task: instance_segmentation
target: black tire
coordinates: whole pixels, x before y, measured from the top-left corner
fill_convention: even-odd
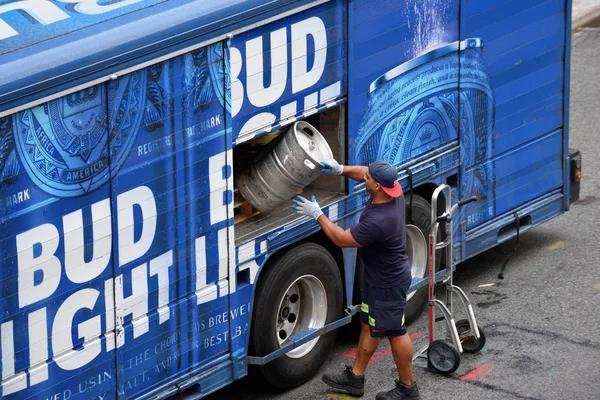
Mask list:
[[[275,256],[264,272],[260,274],[255,294],[250,342],[250,355],[263,356],[279,349],[276,323],[279,313],[279,306],[288,288],[300,277],[311,275],[321,282],[325,290],[327,298],[327,308],[326,323],[332,322],[341,317],[343,309],[343,284],[339,269],[333,256],[323,247],[313,243],[303,243]],[[335,341],[338,331],[334,330],[320,337],[315,346],[305,355],[299,358],[292,358],[284,355],[262,366],[253,367],[253,372],[258,372],[266,382],[274,388],[287,390],[299,386],[313,377],[323,364]]]
[[[434,340],[429,346],[427,352],[428,365],[430,369],[441,374],[450,374],[457,370],[460,364],[460,354],[455,346],[443,340]]]
[[[416,226],[421,232],[426,240],[425,245],[427,245],[431,228],[431,205],[427,200],[420,196],[416,195],[407,195],[406,200],[406,206],[407,226],[409,223],[408,219],[409,213],[410,201],[412,196],[412,225]],[[427,285],[418,289],[409,299],[405,312],[405,316],[407,324],[411,323],[420,316],[428,302],[428,287]],[[438,250],[436,253],[436,262],[435,269],[437,272],[440,268],[442,255],[442,251]],[[425,256],[426,263],[424,279],[429,276],[429,255]],[[441,229],[437,234],[441,236]],[[415,265],[411,267],[415,270]]]
[[[484,348],[486,341],[486,337],[484,332],[482,328],[478,326],[480,337],[479,339],[476,339],[474,335],[464,335],[471,330],[470,327],[470,323],[468,319],[463,319],[456,322],[456,326],[461,342],[462,347],[464,352],[470,353],[474,353],[478,352]]]
[[[422,197],[417,195],[412,195],[412,224],[420,230],[426,242],[424,244],[426,247],[430,231],[431,225],[431,207],[429,202]],[[405,312],[405,316],[406,324],[410,324],[420,316],[428,302],[428,286],[424,286],[417,290],[409,299]],[[362,294],[364,279],[364,266],[359,254],[357,257],[356,266],[353,304],[360,304],[362,300]],[[407,195],[405,200],[406,204],[406,222],[408,226],[410,199],[411,195]],[[438,272],[441,263],[442,253],[439,249],[436,254],[436,264],[435,268]],[[428,267],[429,258],[427,253],[425,256],[425,278],[429,276],[428,271]]]

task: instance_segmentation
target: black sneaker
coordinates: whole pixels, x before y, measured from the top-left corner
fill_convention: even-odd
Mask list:
[[[421,400],[416,382],[411,386],[407,386],[398,380],[395,381],[396,386],[392,389],[388,391],[383,391],[378,393],[375,400],[402,400],[406,399]]]
[[[335,375],[324,374],[322,378],[323,382],[332,387],[336,389],[343,390],[349,394],[355,396],[362,396],[364,393],[364,382],[365,380],[364,376],[356,376],[352,371],[352,367],[346,365],[346,369],[342,373]]]

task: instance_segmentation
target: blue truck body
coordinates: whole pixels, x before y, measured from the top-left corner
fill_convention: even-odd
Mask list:
[[[521,233],[569,210],[571,181],[568,136],[570,29],[571,0],[431,0],[400,2],[393,0],[232,0],[224,1],[160,0],[84,1],[0,1],[0,309],[1,397],[8,399],[60,399],[165,398],[185,390],[191,398],[205,396],[248,374],[248,364],[262,364],[350,320],[353,302],[356,250],[344,249],[339,260],[344,286],[344,311],[324,329],[301,331],[284,350],[268,354],[248,354],[256,284],[271,257],[319,233],[319,226],[311,219],[295,216],[287,204],[271,215],[252,217],[236,224],[234,169],[238,148],[255,144],[299,120],[318,117],[336,109],[342,125],[333,153],[347,164],[365,164],[383,158],[397,166],[402,186],[426,197],[440,183],[452,183],[455,200],[475,195],[482,200],[464,207],[453,238],[457,263],[516,236],[518,223]],[[327,216],[345,229],[356,223],[367,198],[363,184],[349,181],[332,190],[322,186],[314,190]],[[427,282],[413,279],[413,290]]]

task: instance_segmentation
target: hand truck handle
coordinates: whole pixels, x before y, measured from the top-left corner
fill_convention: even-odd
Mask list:
[[[460,201],[452,207],[449,214],[446,212],[440,216],[436,218],[437,223],[438,222],[450,222],[453,215],[456,210],[462,206],[471,202],[477,201],[480,199],[476,196],[471,196],[470,198],[464,199]]]
[[[460,207],[471,202],[479,201],[477,196],[472,196],[470,197],[462,200],[457,203],[457,207]]]
[[[436,218],[436,222],[449,222],[450,220],[450,216],[446,213],[445,213]]]

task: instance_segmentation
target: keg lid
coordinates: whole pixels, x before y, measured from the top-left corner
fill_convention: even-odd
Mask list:
[[[308,123],[304,121],[297,121],[292,128],[299,144],[309,157],[315,162],[320,163],[332,159],[333,155],[331,148],[325,139],[318,130]]]
[[[428,50],[414,58],[386,72],[371,83],[369,89],[369,94],[370,94],[389,81],[410,70],[427,63],[428,62],[459,50],[462,51],[471,48],[483,47],[483,40],[479,38],[470,38],[463,41],[458,41],[448,44],[443,44]]]

